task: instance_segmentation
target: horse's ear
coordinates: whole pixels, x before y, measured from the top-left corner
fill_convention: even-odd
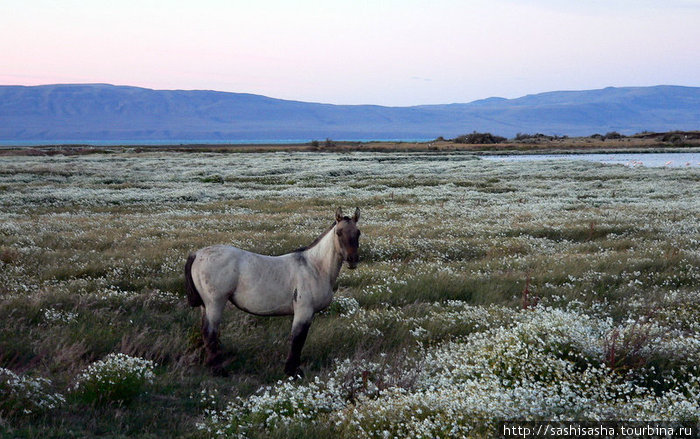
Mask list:
[[[353,221],[356,222],[358,222],[360,218],[360,211],[359,207],[356,207],[353,217]]]
[[[342,210],[340,207],[338,207],[335,213],[336,217],[336,222],[340,223],[343,219],[344,218]]]

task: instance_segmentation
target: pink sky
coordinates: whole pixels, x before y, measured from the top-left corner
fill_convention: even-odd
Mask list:
[[[545,91],[660,84],[700,86],[700,0],[645,1],[619,0],[576,2],[551,0],[433,1],[402,0],[376,1],[154,1],[3,0],[0,4],[0,85],[26,85],[97,82],[165,89],[205,89],[262,94],[278,98],[345,104],[368,103],[386,105],[405,105],[462,102],[493,96],[514,97]]]

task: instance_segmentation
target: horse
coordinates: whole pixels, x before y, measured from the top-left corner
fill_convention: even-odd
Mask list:
[[[228,301],[243,311],[260,316],[280,316],[293,315],[290,351],[283,370],[291,377],[303,377],[303,371],[299,368],[301,351],[306,339],[314,314],[328,307],[332,300],[336,282],[344,261],[350,269],[356,269],[359,259],[359,244],[360,230],[356,227],[361,215],[357,207],[352,218],[343,215],[342,209],[338,208],[335,213],[335,223],[309,245],[279,256],[262,255],[227,245],[215,245],[198,250],[188,256],[185,266],[185,283],[189,305],[202,308],[202,335],[207,355],[206,364],[211,367],[215,375],[225,375],[218,338],[223,309]]]

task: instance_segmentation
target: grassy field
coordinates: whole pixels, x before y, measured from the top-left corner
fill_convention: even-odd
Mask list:
[[[491,437],[499,419],[648,419],[699,422],[700,381],[700,168],[628,168],[575,161],[535,162],[491,162],[463,152],[423,153],[337,153],[289,152],[234,154],[126,150],[104,154],[1,157],[0,172],[0,435],[12,437],[306,437]],[[265,254],[282,254],[310,242],[331,224],[336,206],[362,208],[361,264],[356,271],[342,271],[334,303],[314,320],[301,360],[307,378],[291,383],[283,374],[291,318],[259,318],[228,307],[220,333],[230,377],[213,377],[202,363],[204,353],[199,334],[200,312],[186,304],[182,272],[187,253],[210,244],[227,243]]]

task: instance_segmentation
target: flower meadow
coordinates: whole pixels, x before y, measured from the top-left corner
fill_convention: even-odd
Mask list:
[[[60,436],[308,437],[373,438],[493,437],[502,420],[656,420],[698,423],[700,412],[700,169],[629,167],[571,160],[492,162],[467,153],[278,152],[270,153],[141,152],[116,148],[89,155],[2,156],[0,170],[0,432],[13,437]],[[182,271],[188,252],[222,242],[264,254],[281,254],[307,244],[329,227],[337,207],[362,209],[359,269],[341,272],[334,302],[315,317],[301,359],[306,378],[294,381],[283,376],[291,318],[263,318],[228,307],[220,334],[228,377],[214,377],[204,365],[198,311],[186,305]]]

